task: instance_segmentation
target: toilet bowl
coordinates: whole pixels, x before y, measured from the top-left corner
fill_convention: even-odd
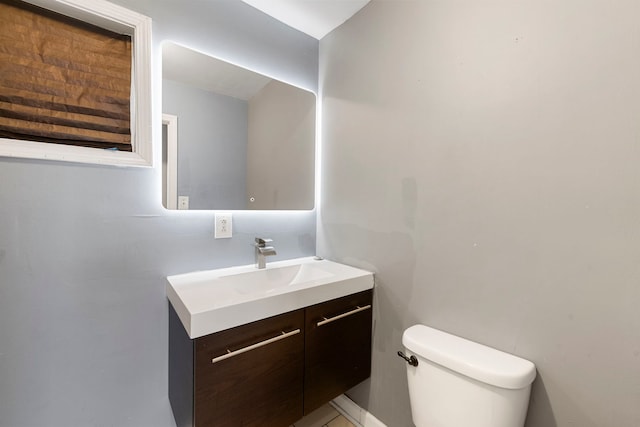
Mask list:
[[[528,360],[422,325],[415,325],[405,331],[402,339],[407,355],[398,352],[409,362],[407,366],[408,384],[413,422],[416,427],[522,427],[525,421],[529,400],[531,385],[536,375],[535,365]]]

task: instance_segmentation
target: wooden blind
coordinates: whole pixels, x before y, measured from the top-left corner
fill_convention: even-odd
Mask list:
[[[115,33],[15,0],[0,0],[0,137],[72,145],[131,151],[130,111],[131,81],[131,37]]]

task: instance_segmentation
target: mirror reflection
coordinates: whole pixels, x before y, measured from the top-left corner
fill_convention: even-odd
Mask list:
[[[163,204],[167,209],[268,210],[308,210],[314,207],[316,99],[313,93],[181,46],[173,43],[164,42],[162,48],[163,86],[162,91],[163,121]]]

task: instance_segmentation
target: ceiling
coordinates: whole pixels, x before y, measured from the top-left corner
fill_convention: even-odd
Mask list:
[[[162,46],[162,62],[163,78],[181,82],[208,91],[244,100],[249,100],[272,79],[270,78],[185,47],[166,41]]]
[[[241,0],[282,22],[319,40],[346,21],[366,5],[371,0]]]
[[[209,91],[245,100],[249,99],[270,81],[269,78],[173,43],[163,43],[163,78],[178,81]],[[366,5],[371,0],[241,0],[284,23],[319,40],[334,29],[346,21]],[[204,74],[201,70],[208,70]]]

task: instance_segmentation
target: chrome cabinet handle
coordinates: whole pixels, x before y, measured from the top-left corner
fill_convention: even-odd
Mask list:
[[[358,306],[354,309],[348,312],[329,318],[324,318],[321,321],[317,322],[317,327],[327,324],[340,319],[357,313],[371,308],[371,305],[367,305],[362,307]]]
[[[227,353],[223,355],[216,357],[212,359],[211,363],[216,363],[221,361],[244,353],[270,344],[281,340],[295,335],[301,332],[300,328],[292,331],[286,333],[282,330],[281,334],[269,339],[253,344],[235,351],[231,351],[227,349]]]

